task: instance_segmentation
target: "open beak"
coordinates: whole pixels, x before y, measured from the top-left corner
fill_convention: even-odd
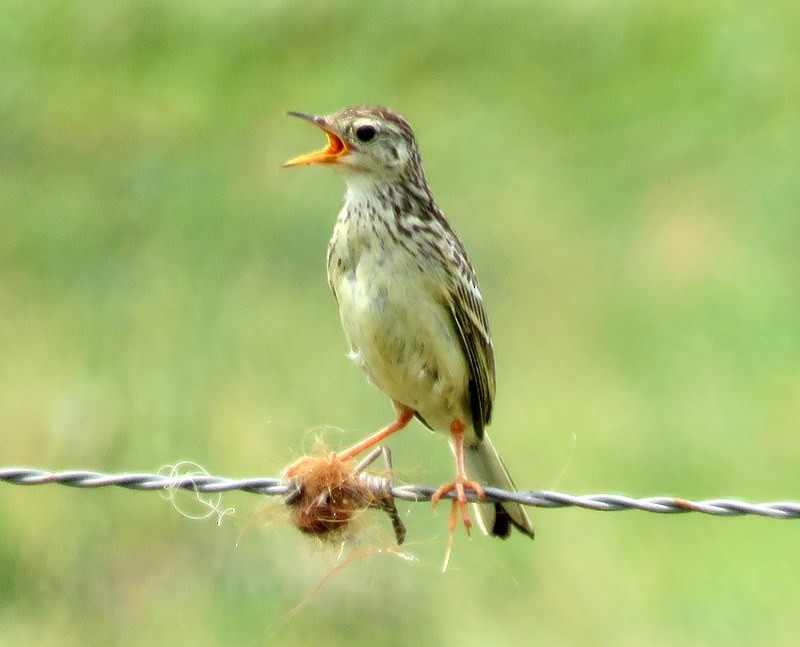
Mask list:
[[[303,113],[297,112],[288,112],[287,115],[298,117],[317,125],[325,134],[327,138],[327,145],[324,149],[299,156],[288,161],[283,164],[284,167],[313,164],[317,163],[330,164],[337,163],[342,156],[346,154],[349,150],[344,141],[335,133],[330,128],[324,118]]]

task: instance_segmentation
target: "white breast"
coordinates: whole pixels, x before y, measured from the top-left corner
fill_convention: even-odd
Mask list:
[[[342,325],[351,347],[351,358],[365,370],[371,381],[395,401],[416,410],[435,430],[447,431],[452,420],[457,418],[468,424],[470,416],[466,410],[467,371],[466,362],[448,310],[443,302],[435,273],[420,271],[416,260],[406,248],[383,236],[383,246],[375,240],[374,233],[364,229],[352,216],[347,223],[338,222],[330,259],[345,259],[337,268],[335,260],[329,264],[329,277],[338,301]]]

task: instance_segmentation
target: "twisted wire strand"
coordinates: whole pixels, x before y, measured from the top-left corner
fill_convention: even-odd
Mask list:
[[[514,492],[486,486],[486,502],[515,502],[532,507],[547,508],[575,507],[597,511],[610,511],[639,510],[652,513],[667,514],[694,512],[716,516],[734,516],[753,515],[779,519],[800,519],[800,502],[783,501],[779,502],[755,503],[732,499],[718,499],[694,501],[676,497],[664,496],[637,498],[615,494],[592,494],[579,496],[553,491],[536,491]],[[236,479],[197,473],[177,476],[147,473],[125,473],[111,474],[81,470],[55,472],[27,467],[0,467],[0,481],[18,485],[58,484],[78,488],[118,487],[144,491],[180,489],[198,492],[215,493],[237,490],[257,494],[273,496],[287,496],[296,491],[296,486],[285,479],[270,477]],[[364,487],[379,494],[390,492],[395,499],[411,502],[429,501],[437,488],[421,485],[393,486],[388,479],[363,471],[359,476]],[[477,500],[475,494],[470,491],[466,494],[471,501]],[[450,492],[442,498],[454,498],[455,493]]]

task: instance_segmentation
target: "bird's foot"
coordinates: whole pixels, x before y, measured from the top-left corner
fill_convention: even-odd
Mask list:
[[[451,483],[442,485],[433,495],[431,499],[433,506],[436,506],[444,495],[454,491],[456,492],[456,497],[451,500],[451,510],[449,518],[448,529],[452,537],[458,522],[458,517],[459,511],[468,536],[471,533],[472,523],[467,506],[468,500],[466,493],[467,489],[473,490],[480,501],[485,500],[485,493],[481,484],[476,481],[469,480],[462,477],[457,477],[455,481]]]
[[[456,491],[456,497],[451,500],[451,508],[448,525],[449,534],[442,572],[447,570],[453,552],[455,531],[458,521],[458,515],[460,511],[462,521],[469,537],[471,533],[472,523],[468,512],[466,490],[470,489],[475,492],[479,500],[485,499],[485,493],[480,483],[470,480],[458,475],[453,483],[445,484],[436,490],[431,499],[434,507],[438,504],[442,496],[451,492]]]

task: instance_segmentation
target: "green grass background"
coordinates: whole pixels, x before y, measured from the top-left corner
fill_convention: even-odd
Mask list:
[[[282,161],[322,145],[322,137],[284,111],[326,112],[363,101],[391,105],[413,122],[434,191],[471,252],[488,306],[498,362],[498,394],[492,434],[520,488],[775,500],[800,498],[800,9],[791,2],[277,2],[182,0],[51,2],[11,0],[0,4],[0,465],[151,471],[186,458],[224,476],[273,475],[323,437],[327,447],[342,447],[388,421],[391,407],[350,362],[325,278],[324,255],[344,184],[329,168],[280,169]],[[0,644],[73,645],[524,645],[681,646],[796,645],[800,588],[800,525],[787,521],[535,509],[536,542],[458,536],[451,570],[439,573],[446,540],[446,514],[422,504],[401,506],[416,564],[392,555],[388,519],[371,512],[343,556],[358,559],[338,571],[337,548],[320,546],[289,528],[279,501],[231,493],[220,504],[237,510],[221,522],[188,520],[155,493],[0,485]],[[391,441],[399,480],[437,484],[453,474],[447,443],[416,425]],[[179,508],[201,511],[183,494]]]

